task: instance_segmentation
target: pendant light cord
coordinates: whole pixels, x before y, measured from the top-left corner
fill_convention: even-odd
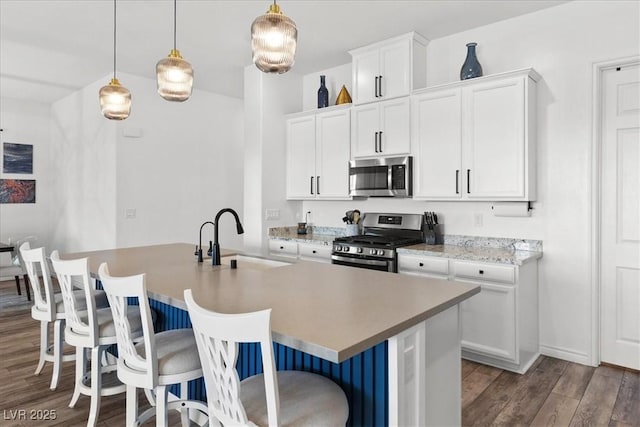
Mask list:
[[[116,6],[117,2],[118,1],[114,0],[114,36],[113,34],[114,46],[113,58],[114,68],[114,80],[116,77],[116,27],[117,23],[116,14]]]
[[[177,26],[176,22],[177,20],[176,16],[177,6],[177,0],[174,0],[174,51],[176,48],[176,38]]]

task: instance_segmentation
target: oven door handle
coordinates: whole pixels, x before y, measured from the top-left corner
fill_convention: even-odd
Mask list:
[[[369,265],[376,266],[388,266],[388,261],[377,260],[357,258],[353,257],[347,257],[336,255],[332,255],[331,258],[333,260],[347,262],[355,264]]]

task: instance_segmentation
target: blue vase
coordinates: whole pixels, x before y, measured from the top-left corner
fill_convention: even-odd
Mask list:
[[[482,67],[477,58],[476,53],[476,47],[477,43],[467,43],[467,55],[464,63],[461,69],[460,74],[460,79],[464,80],[472,78],[479,77],[483,75]]]
[[[325,81],[325,76],[321,74],[320,78],[321,84],[319,90],[318,88],[318,93],[317,97],[318,101],[318,108],[321,108],[328,107],[329,103],[328,89],[326,88]]]

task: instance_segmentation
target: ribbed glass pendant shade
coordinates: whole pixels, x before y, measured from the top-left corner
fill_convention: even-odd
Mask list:
[[[281,74],[290,70],[294,63],[295,55],[297,44],[297,29],[294,21],[282,13],[279,6],[274,2],[266,13],[256,18],[252,24],[251,28],[253,61],[257,68],[266,73],[276,73]]]
[[[191,64],[182,58],[178,50],[173,49],[168,57],[161,59],[156,66],[158,92],[163,99],[170,101],[183,102],[189,98],[192,94],[193,76],[193,70]]]
[[[99,97],[102,114],[108,119],[115,120],[123,120],[129,117],[131,106],[131,95],[129,90],[120,84],[116,78],[113,78],[108,85],[102,87],[99,92]]]

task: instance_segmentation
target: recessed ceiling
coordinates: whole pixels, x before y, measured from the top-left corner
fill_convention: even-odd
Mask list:
[[[3,96],[31,99],[47,103],[52,102],[107,75],[112,71],[113,15],[113,2],[109,0],[0,0],[0,83]],[[300,0],[296,1],[277,1],[284,13],[297,23],[299,33],[295,72],[303,74],[347,63],[351,60],[347,50],[414,30],[431,40],[455,33],[561,4],[568,1],[525,0],[409,1],[333,1]],[[243,68],[251,63],[250,26],[253,20],[268,9],[269,1],[231,1],[177,0],[177,47],[195,69],[195,88],[239,98],[243,95]],[[155,63],[168,54],[173,45],[173,2],[169,0],[118,0],[117,42],[117,72],[125,72],[155,79]]]

